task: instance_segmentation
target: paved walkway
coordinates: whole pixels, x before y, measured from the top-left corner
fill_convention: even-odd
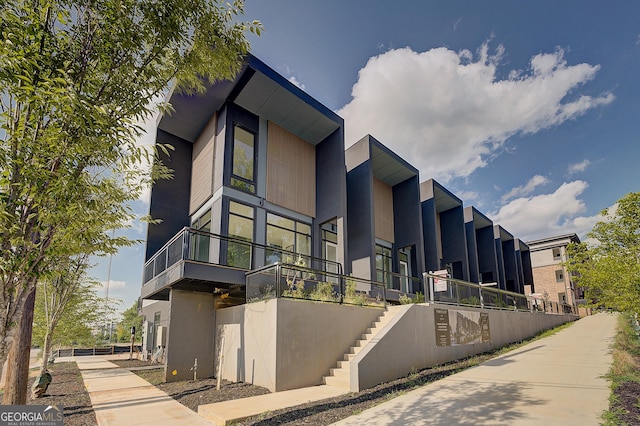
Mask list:
[[[83,356],[73,358],[82,372],[82,376],[90,396],[92,405],[95,411],[98,425],[102,426],[143,425],[180,425],[209,426],[210,423],[193,411],[173,399],[135,374],[108,361],[102,356]]]
[[[602,376],[607,373],[612,360],[610,347],[613,341],[617,316],[608,314],[598,314],[579,320],[568,328],[552,336],[538,340],[509,353],[401,396],[337,423],[336,425],[512,425],[575,425],[584,426],[600,424],[599,414],[608,407],[609,384]]]

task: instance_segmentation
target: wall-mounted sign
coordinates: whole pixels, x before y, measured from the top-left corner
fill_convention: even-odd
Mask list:
[[[489,319],[488,313],[484,313],[473,311],[466,311],[450,309],[434,309],[436,346],[451,346],[491,342],[490,332]]]

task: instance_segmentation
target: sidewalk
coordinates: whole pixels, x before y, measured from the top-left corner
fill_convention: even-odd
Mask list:
[[[607,373],[612,360],[610,347],[613,341],[617,316],[609,314],[599,314],[579,320],[568,328],[552,336],[538,340],[509,353],[416,390],[336,423],[336,425],[512,425],[575,425],[584,426],[600,424],[600,413],[608,408],[609,384],[602,376]]]
[[[83,379],[90,396],[92,405],[96,414],[97,421],[99,426],[116,425],[185,425],[206,426],[211,425],[206,420],[133,373],[108,361],[102,356],[83,356],[74,358],[82,374]]]

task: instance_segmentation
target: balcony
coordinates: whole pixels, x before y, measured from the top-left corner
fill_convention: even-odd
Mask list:
[[[302,264],[311,269],[339,274],[343,273],[342,264],[287,251],[277,247],[267,246],[232,237],[223,236],[184,227],[152,257],[145,264],[141,297],[149,299],[168,300],[170,288],[198,291],[212,292],[216,289],[241,291],[238,297],[244,298],[245,275],[249,271],[272,263]]]

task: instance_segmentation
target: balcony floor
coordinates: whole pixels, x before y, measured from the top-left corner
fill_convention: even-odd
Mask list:
[[[239,287],[244,287],[246,270],[242,269],[205,263],[190,261],[179,261],[144,284],[141,290],[141,297],[144,299],[163,300],[169,300],[169,293],[170,289],[176,289],[211,293],[218,289],[225,290],[235,289]]]

